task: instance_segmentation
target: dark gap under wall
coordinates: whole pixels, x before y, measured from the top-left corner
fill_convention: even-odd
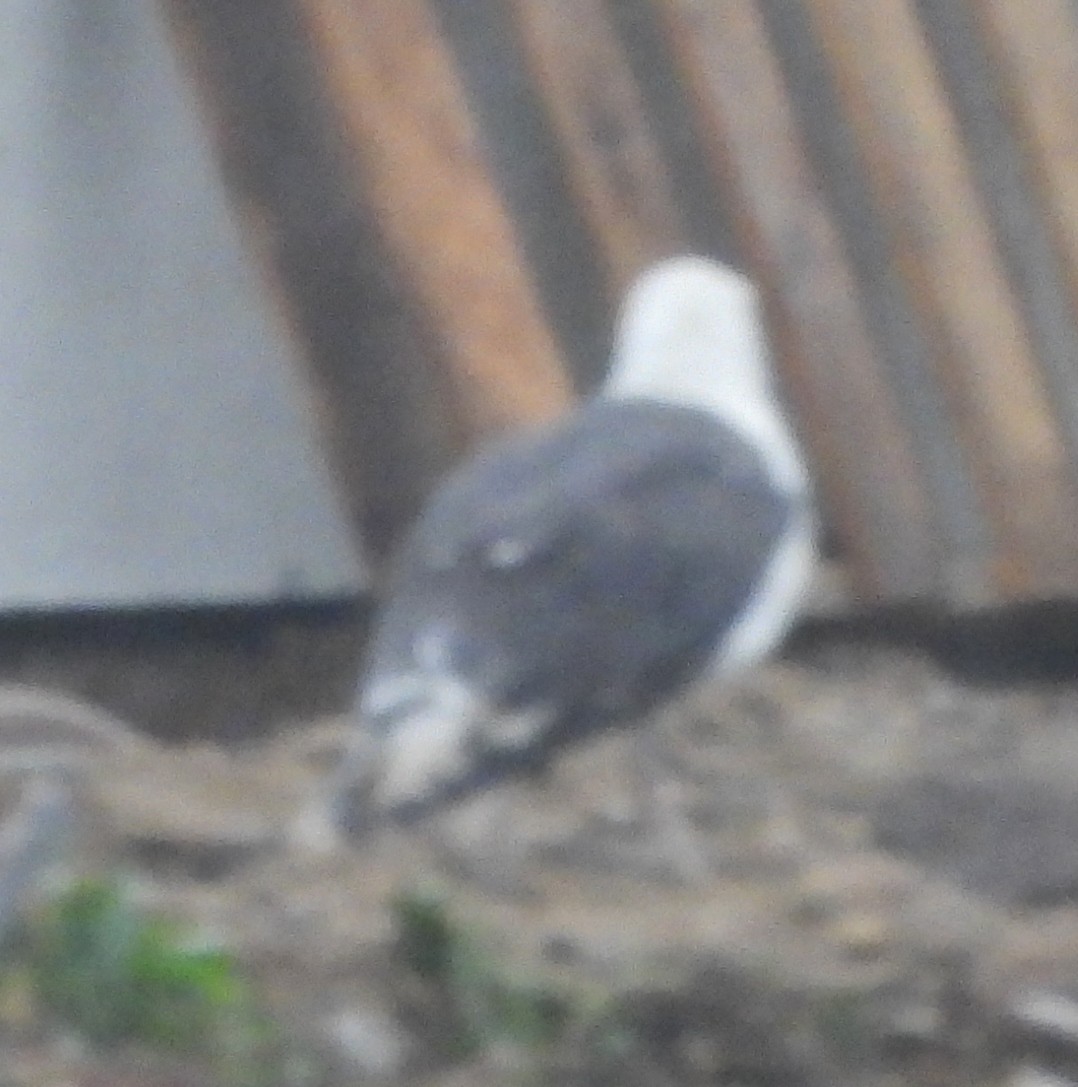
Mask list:
[[[8,615],[0,618],[0,683],[29,684],[83,698],[119,717],[137,730],[169,742],[204,738],[233,744],[267,736],[292,722],[311,720],[348,709],[354,694],[372,604],[356,598],[315,602],[185,609],[101,610]]]
[[[887,647],[930,655],[940,666],[970,684],[987,687],[1011,685],[1018,683],[1068,683],[1078,680],[1078,600],[1060,600],[959,614],[947,614],[939,608],[924,606],[879,608],[848,617],[810,619],[797,626],[783,653],[790,661],[826,669],[832,647]],[[848,654],[837,658],[849,665]]]

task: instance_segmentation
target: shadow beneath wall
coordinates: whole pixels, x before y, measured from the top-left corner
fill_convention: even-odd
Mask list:
[[[1078,600],[1061,600],[952,615],[928,607],[901,607],[880,609],[848,617],[808,619],[794,630],[783,654],[786,658],[813,666],[823,662],[829,650],[840,645],[890,646],[927,653],[952,674],[973,684],[996,685],[1034,681],[1065,681],[1078,679]]]
[[[313,602],[192,608],[108,609],[7,615],[0,617],[0,682],[32,684],[89,700],[150,735],[170,742],[201,738],[237,743],[271,734],[286,723],[342,711],[352,699],[370,613],[370,603],[356,597]]]

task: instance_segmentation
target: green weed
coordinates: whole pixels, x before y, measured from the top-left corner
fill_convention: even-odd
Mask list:
[[[425,994],[423,1016],[429,1030],[431,1010],[439,1017],[438,1032],[448,1056],[464,1059],[497,1049],[539,1056],[595,1020],[603,1012],[580,994],[557,988],[546,982],[513,978],[469,931],[452,919],[443,899],[426,894],[410,893],[398,896],[392,905],[395,928],[395,949],[402,971],[422,984]]]
[[[226,951],[196,943],[177,926],[143,912],[118,880],[87,879],[69,885],[26,922],[17,939],[10,942],[4,962],[9,976],[22,979],[38,1016],[54,1018],[104,1051],[126,1045],[193,1056],[227,1087],[262,1087],[283,1082],[278,1074],[281,1043],[276,1026],[259,1010],[253,992]]]

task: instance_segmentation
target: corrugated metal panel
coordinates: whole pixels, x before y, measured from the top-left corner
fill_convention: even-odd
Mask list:
[[[988,528],[989,545],[981,580],[988,598],[1065,591],[1072,582],[1076,557],[1068,536],[1078,513],[1065,446],[1022,311],[1003,265],[996,235],[978,186],[975,167],[939,73],[937,59],[910,0],[883,0],[869,5],[837,0],[810,0],[811,23],[828,58],[845,118],[858,144],[866,175],[899,271],[908,285],[916,314],[931,337],[930,355],[948,412],[947,425],[967,459]]]
[[[501,366],[489,367],[483,343],[469,343],[443,365],[458,402],[454,414],[466,440],[483,428],[483,403],[510,419],[539,415],[563,402],[555,355],[531,331],[530,270],[581,388],[594,381],[599,327],[609,327],[617,292],[644,261],[683,246],[744,264],[763,285],[787,389],[816,466],[821,496],[857,593],[863,600],[925,600],[968,606],[1077,594],[1078,365],[1074,361],[1078,260],[1078,100],[1076,12],[1063,0],[799,0],[583,0],[573,5],[532,0],[410,0],[402,6],[357,5],[338,0],[273,0],[273,10],[290,14],[324,100],[309,115],[352,147],[351,208],[374,212],[372,231],[402,270],[403,291],[443,342],[471,321],[491,324],[465,284],[449,282],[436,300],[418,269],[444,243],[454,254],[479,192],[489,215],[510,214],[518,226],[477,247],[512,289],[498,298],[506,314],[525,314],[520,350]],[[469,107],[490,147],[461,174],[455,127]],[[347,40],[355,57],[381,58],[379,82],[346,84],[332,74]],[[169,8],[206,32],[212,0],[169,0]],[[378,178],[405,180],[409,161],[423,164],[418,190],[396,194]],[[244,82],[224,47],[213,90],[228,97],[223,71]],[[519,408],[519,396],[539,380],[553,392]],[[446,178],[455,186],[462,219],[444,196]],[[415,140],[426,143],[426,157],[408,157]],[[580,318],[582,296],[600,316]]]
[[[74,0],[16,0],[5,5],[0,70],[0,599],[0,610],[247,602],[352,595],[360,583],[356,559],[300,407],[286,344],[246,260],[208,149],[156,13],[136,0],[89,6]]]
[[[863,353],[855,367],[872,371],[894,397],[901,427],[914,453],[914,480],[929,504],[899,513],[902,530],[914,533],[934,569],[901,562],[911,554],[908,542],[889,552],[868,541],[877,568],[855,567],[862,596],[926,598],[970,605],[1070,594],[1078,590],[1078,551],[1071,538],[1078,510],[1066,415],[1050,374],[1061,362],[1058,346],[1073,318],[1062,298],[1049,299],[1040,284],[1052,273],[1047,254],[1033,254],[1030,232],[1014,221],[1024,180],[1020,167],[1006,170],[1006,149],[972,86],[978,76],[993,89],[999,74],[976,63],[981,45],[963,21],[964,5],[909,1],[809,0],[792,6],[753,0],[721,7],[726,21],[733,7],[768,29],[762,48],[776,60],[799,123],[798,135],[808,146],[812,184],[832,212],[864,292],[857,305],[870,319],[875,349]],[[826,397],[822,414],[807,420],[810,443],[825,430],[838,435],[838,457],[821,465],[825,494],[836,478],[850,482],[892,437],[876,443],[842,426],[846,411],[835,397]],[[886,517],[861,498],[851,506],[832,507],[836,528],[849,545],[874,524],[887,537]],[[824,386],[802,352],[784,354],[795,396],[803,382],[820,392]],[[1025,255],[1025,271],[1042,270],[1036,294],[1016,276],[1021,261],[1006,260],[1006,224]],[[799,255],[790,248],[775,255],[776,273],[761,265],[763,280],[775,279],[780,298],[789,291],[781,276],[796,266]],[[691,22],[708,6],[673,0],[666,4],[674,21]],[[739,107],[736,98],[708,104],[724,122]],[[749,191],[741,214],[750,221],[761,201]],[[803,220],[808,201],[796,200],[787,208],[790,219]],[[708,59],[718,69],[731,57],[714,44]],[[1072,44],[1062,33],[1048,49],[1058,55]],[[726,41],[730,33],[717,21],[714,37]],[[727,148],[736,169],[742,158],[736,147]],[[899,489],[886,482],[884,506]],[[776,107],[760,105],[763,125]],[[824,313],[825,327],[837,329],[832,314]],[[899,327],[899,312],[914,331]]]
[[[632,280],[646,264],[686,249],[688,242],[662,153],[644,115],[642,97],[614,25],[601,0],[515,0],[511,5],[526,57],[559,144],[563,168],[598,250],[611,305],[615,306]]]
[[[935,575],[934,535],[927,531],[929,512],[908,434],[901,428],[892,392],[881,378],[857,289],[831,213],[815,186],[808,157],[760,16],[752,4],[736,0],[721,7],[701,5],[691,13],[672,3],[665,10],[680,66],[693,89],[702,134],[731,200],[748,260],[770,296],[773,340],[785,365],[789,389],[807,443],[815,458],[820,488],[860,584],[882,597],[929,592]]]
[[[334,0],[264,0],[254,20],[248,7],[205,0],[168,0],[163,6],[212,122],[225,175],[309,367],[328,452],[358,530],[377,558],[385,557],[397,532],[467,439],[562,411],[571,395],[558,350],[516,243],[514,228],[491,179],[453,61],[424,0],[372,0],[359,6]]]

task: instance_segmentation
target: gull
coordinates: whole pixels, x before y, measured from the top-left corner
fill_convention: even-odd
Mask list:
[[[795,620],[814,566],[815,519],[808,471],[775,386],[757,292],[745,275],[699,256],[680,256],[649,267],[629,289],[619,316],[610,371],[599,392],[556,421],[491,441],[448,476],[430,499],[401,548],[387,598],[375,623],[356,707],[357,739],[305,821],[307,840],[315,823],[362,834],[377,825],[433,818],[513,777],[536,773],[577,740],[619,727],[652,728],[656,715],[697,686],[719,682],[766,657]]]

